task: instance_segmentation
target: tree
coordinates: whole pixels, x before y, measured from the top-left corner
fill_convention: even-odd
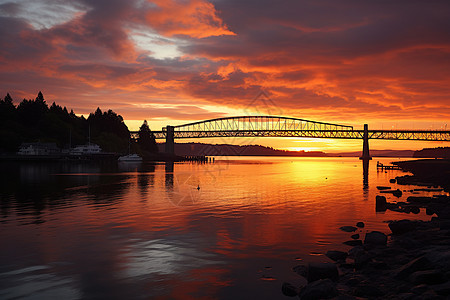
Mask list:
[[[142,150],[148,152],[152,153],[156,153],[158,152],[158,148],[156,142],[155,136],[154,135],[151,131],[146,120],[145,119],[139,130],[139,136],[138,143]]]

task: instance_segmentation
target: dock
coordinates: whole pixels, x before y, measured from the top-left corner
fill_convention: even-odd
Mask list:
[[[379,162],[377,162],[377,169],[386,170],[401,170],[401,168],[399,166],[395,165],[385,165]]]

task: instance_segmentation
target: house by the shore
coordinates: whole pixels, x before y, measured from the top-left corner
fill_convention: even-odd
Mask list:
[[[61,148],[57,147],[56,143],[44,143],[37,142],[33,143],[22,143],[17,153],[18,155],[29,156],[42,156],[57,155],[61,154]]]

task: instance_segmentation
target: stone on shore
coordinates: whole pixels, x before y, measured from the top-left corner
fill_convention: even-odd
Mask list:
[[[359,239],[360,237],[360,235],[358,234],[354,234],[350,236],[352,237],[351,238],[355,240]]]
[[[360,297],[372,299],[372,298],[377,297],[383,296],[384,294],[376,285],[372,284],[363,284],[358,286],[357,286],[354,293],[356,295],[354,296]]]
[[[321,279],[331,279],[335,281],[338,279],[339,275],[337,267],[334,263],[309,263],[308,266],[307,278],[308,282],[312,282]]]
[[[364,240],[364,245],[373,246],[386,246],[387,242],[387,237],[384,233],[377,231],[374,231],[367,233]]]
[[[432,265],[429,259],[424,256],[419,256],[421,257],[416,258],[404,265],[398,269],[396,275],[395,273],[395,278],[400,279],[406,279],[410,275],[415,272],[419,271],[428,270],[432,268]]]
[[[407,220],[405,219],[406,220],[392,221],[390,222],[388,226],[393,234],[396,235],[403,234],[414,230],[417,228],[418,222],[416,221]]]
[[[358,228],[364,228],[365,227],[365,223],[363,222],[357,222],[356,225]]]
[[[416,196],[410,196],[407,198],[407,202],[419,204],[427,204],[431,202],[432,201],[432,197]]]
[[[299,266],[294,266],[292,269],[294,272],[303,277],[306,278],[308,273],[308,269],[307,266],[303,265],[297,265]]]
[[[334,282],[329,279],[322,279],[313,282],[304,287],[300,292],[299,297],[300,299],[305,300],[328,299],[338,296],[338,292],[334,283]]]
[[[351,226],[344,226],[340,227],[341,230],[345,232],[353,232],[357,230],[357,227]]]
[[[291,284],[286,282],[285,281],[282,285],[282,292],[285,296],[294,297],[298,295],[299,293],[299,288],[298,288]]]
[[[346,257],[347,259],[348,253],[346,252],[334,250],[329,250],[331,251],[327,251],[326,256],[332,260],[335,261],[345,261]]]
[[[361,240],[350,240],[343,242],[343,244],[354,247],[357,246],[362,246],[363,244]]]
[[[395,197],[400,198],[402,195],[402,191],[398,189],[392,192],[392,193]]]
[[[446,282],[447,280],[444,274],[439,271],[435,270],[426,270],[424,271],[417,271],[413,273],[409,276],[409,280],[415,285],[420,284],[441,284]]]

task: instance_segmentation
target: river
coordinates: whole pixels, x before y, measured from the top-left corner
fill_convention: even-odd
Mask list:
[[[286,281],[295,283],[302,279],[291,270],[293,266],[311,261],[329,261],[323,254],[328,250],[348,250],[348,246],[341,244],[351,236],[338,227],[362,221],[366,224],[361,233],[373,230],[389,232],[386,221],[405,218],[430,219],[423,210],[417,215],[388,211],[381,213],[375,211],[376,186],[384,185],[407,190],[413,188],[389,183],[389,179],[405,174],[399,170],[377,171],[376,160],[385,163],[399,159],[393,158],[374,159],[369,165],[368,184],[363,183],[363,163],[356,158],[229,157],[216,157],[214,163],[136,164],[98,165],[78,163],[43,164],[39,163],[1,163],[0,242],[0,299],[211,299],[283,299],[280,286]],[[412,192],[404,192],[400,200],[404,200]],[[388,201],[398,200],[392,195],[388,195]]]

